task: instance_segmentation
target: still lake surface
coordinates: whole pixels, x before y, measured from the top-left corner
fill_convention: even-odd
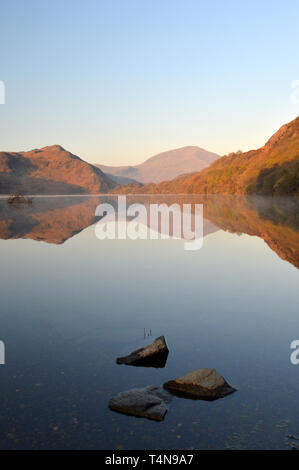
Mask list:
[[[102,201],[111,201],[113,197],[37,197],[30,206],[10,207],[4,198],[0,199],[0,248],[1,264],[0,339],[5,343],[6,365],[0,365],[0,449],[285,449],[299,446],[299,367],[292,365],[290,343],[299,337],[299,201],[287,198],[194,197],[163,197],[163,202],[203,203],[205,221],[203,247],[197,251],[184,251],[184,240],[99,240],[95,235],[95,207]],[[238,391],[230,396],[211,402],[174,397],[163,422],[159,422],[119,414],[107,408],[110,398],[122,391],[154,384],[158,385],[202,367],[215,368]],[[117,365],[115,359],[151,342],[164,334],[170,351],[165,368],[159,369]]]

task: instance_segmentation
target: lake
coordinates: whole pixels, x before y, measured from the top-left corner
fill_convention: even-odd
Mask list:
[[[9,206],[4,198],[0,199],[1,311],[0,320],[0,339],[5,343],[5,365],[0,365],[0,449],[287,449],[299,447],[299,366],[291,363],[291,342],[299,338],[299,199],[225,196],[130,196],[127,201],[148,204],[155,202],[203,204],[204,234],[202,249],[192,251],[184,250],[184,239],[100,240],[95,236],[95,209],[100,202],[115,204],[116,197],[36,197],[31,205]],[[109,400],[119,392],[154,384],[158,385],[199,368],[214,368],[238,391],[214,402],[174,397],[164,420],[159,422],[116,413],[108,408]],[[148,344],[161,335],[165,336],[170,351],[165,368],[135,367],[116,364],[116,358]]]

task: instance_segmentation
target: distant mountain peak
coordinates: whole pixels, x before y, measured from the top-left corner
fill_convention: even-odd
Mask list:
[[[149,158],[142,163],[134,166],[122,166],[116,167],[97,164],[94,165],[103,170],[104,172],[117,177],[130,178],[142,183],[147,183],[151,182],[156,183],[163,181],[171,180],[181,175],[199,171],[207,167],[219,157],[219,155],[205,150],[197,146],[185,146],[180,148],[174,149],[160,153]]]

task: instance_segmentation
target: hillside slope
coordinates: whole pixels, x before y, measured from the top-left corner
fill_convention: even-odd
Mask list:
[[[134,189],[137,193],[146,193],[205,194],[297,194],[299,190],[299,116],[289,123],[281,127],[268,141],[262,148],[244,153],[237,153],[222,157],[200,172],[181,176],[169,182],[163,182],[159,184],[150,184],[137,188],[133,188],[129,185],[120,189],[120,192],[129,193]]]
[[[67,151],[56,145],[25,152],[12,153],[8,152],[0,152],[0,193],[3,194],[15,193],[19,192],[23,194],[69,194],[92,193],[99,193],[106,192],[117,185],[99,169],[93,166]]]

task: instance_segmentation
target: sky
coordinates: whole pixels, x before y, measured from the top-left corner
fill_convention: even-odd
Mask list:
[[[0,0],[0,79],[5,85],[5,104],[0,104],[0,151],[24,151],[49,145],[58,144],[87,161],[111,165],[136,164],[160,152],[189,145],[196,145],[222,155],[232,151],[259,148],[283,124],[295,118],[299,113],[299,42],[299,0],[204,1],[200,0],[14,0]]]

